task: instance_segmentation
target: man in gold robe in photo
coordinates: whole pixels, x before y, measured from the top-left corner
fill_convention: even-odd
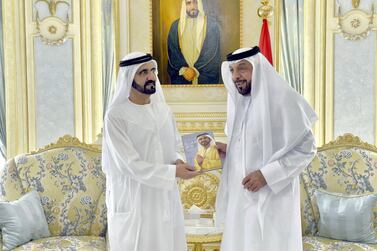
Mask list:
[[[196,170],[204,171],[209,170],[221,168],[222,164],[221,159],[214,140],[208,133],[202,133],[204,134],[199,134],[197,137],[198,147],[198,151],[194,160]]]

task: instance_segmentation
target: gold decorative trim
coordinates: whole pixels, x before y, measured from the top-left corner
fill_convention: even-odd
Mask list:
[[[176,118],[176,122],[178,130],[182,133],[191,133],[199,131],[212,131],[218,136],[225,136],[224,130],[226,122],[226,112],[202,112],[198,113],[192,112],[181,112],[177,113],[174,113],[174,117]]]
[[[41,153],[50,150],[58,148],[71,147],[76,147],[95,152],[100,153],[101,151],[101,146],[99,145],[82,143],[78,138],[70,136],[71,135],[65,135],[62,137],[60,137],[56,143],[52,143],[29,153],[31,155]]]
[[[187,87],[191,88],[192,87],[198,88],[209,87],[224,87],[224,84],[197,84],[193,85],[183,84],[161,84],[162,87],[165,88]]]
[[[358,8],[360,3],[360,0],[352,0],[352,4],[353,8]]]
[[[210,243],[221,242],[222,238],[222,232],[221,234],[207,235],[194,235],[188,234],[190,235],[186,235],[187,243],[191,244],[200,243]]]
[[[185,121],[177,121],[177,126],[179,131],[183,133],[188,133],[200,131],[212,131],[217,134],[224,135],[225,121],[221,120],[205,121],[192,120],[188,121],[184,120]]]
[[[227,114],[225,113],[227,112],[213,112],[205,113],[207,112],[197,113],[187,113],[181,112],[179,113],[174,113],[174,117],[178,119],[185,118],[222,118],[226,119]]]
[[[40,37],[42,42],[48,45],[52,45],[53,46],[57,45],[61,45],[66,41],[67,37],[68,27],[68,23],[63,23],[60,19],[53,17],[48,17],[50,18],[40,21],[37,17],[36,27],[37,33],[38,33]]]
[[[258,16],[262,18],[262,19],[266,19],[272,16],[274,12],[274,8],[270,5],[269,4],[269,0],[262,0],[261,2],[262,6],[257,9],[257,12]]]
[[[330,142],[326,144],[319,148],[318,147],[318,152],[325,151],[325,150],[337,148],[342,147],[358,147],[367,150],[372,151],[377,153],[377,147],[361,140],[360,139],[360,138],[350,133],[347,133],[343,135],[338,137],[337,138],[337,139]]]
[[[188,247],[188,251],[220,251],[220,249],[221,243],[212,243],[202,244],[198,243],[192,244],[194,243],[189,243],[187,247]]]
[[[218,175],[210,173],[205,173],[190,180],[181,180],[178,182],[183,208],[187,210],[188,209],[195,205],[200,208],[206,210],[210,218],[212,218],[213,214],[212,212],[215,210],[216,192],[217,194],[218,186],[220,181]]]

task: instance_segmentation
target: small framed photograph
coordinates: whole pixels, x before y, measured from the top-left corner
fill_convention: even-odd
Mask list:
[[[222,167],[222,161],[218,149],[217,149],[213,132],[209,131],[205,132],[199,132],[182,136],[182,138],[187,164],[194,166],[196,170],[205,172],[223,168]]]

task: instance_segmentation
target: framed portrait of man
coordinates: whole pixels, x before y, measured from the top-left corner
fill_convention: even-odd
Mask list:
[[[226,54],[240,47],[240,1],[219,0],[215,1],[211,0],[152,0],[152,5],[153,55],[157,60],[159,67],[159,76],[162,84],[181,86],[190,86],[194,85],[211,86],[217,86],[222,83],[221,76],[221,62],[226,59]]]

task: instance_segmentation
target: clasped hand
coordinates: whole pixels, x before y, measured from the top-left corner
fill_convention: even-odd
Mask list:
[[[246,189],[252,192],[256,192],[267,184],[267,183],[261,171],[259,170],[255,171],[254,171],[249,174],[243,179],[242,183],[245,189]]]

